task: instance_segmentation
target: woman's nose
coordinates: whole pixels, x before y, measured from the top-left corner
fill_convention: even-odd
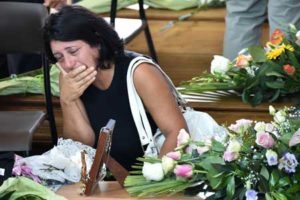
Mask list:
[[[69,56],[67,57],[65,57],[64,60],[64,67],[68,69],[73,69],[74,68],[76,63],[75,59]]]

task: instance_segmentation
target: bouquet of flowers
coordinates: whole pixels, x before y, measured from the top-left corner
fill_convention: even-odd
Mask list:
[[[144,164],[134,166],[135,170],[126,179],[125,186],[130,195],[141,197],[165,195],[171,195],[183,191],[191,195],[196,195],[200,192],[206,195],[206,199],[239,199],[254,200],[259,198],[270,200],[300,199],[300,167],[298,162],[300,154],[300,109],[293,107],[288,107],[278,110],[271,106],[269,107],[270,113],[274,118],[270,123],[253,121],[244,119],[240,119],[228,127],[228,134],[224,141],[217,141],[213,139],[206,141],[192,141],[189,136],[184,130],[180,131],[178,138],[177,148],[160,159],[146,157],[138,159]]]
[[[237,57],[237,58],[231,61],[222,56],[215,56],[211,64],[211,73],[205,73],[181,84],[179,91],[185,94],[198,94],[207,91],[230,90],[234,90],[242,94],[242,99],[245,103],[249,103],[254,106],[266,101],[272,102],[276,100],[281,96],[295,93],[300,91],[300,65],[299,61],[300,55],[300,31],[297,31],[296,27],[290,24],[289,29],[289,35],[285,36],[279,29],[275,30],[265,47],[252,46],[241,51]]]

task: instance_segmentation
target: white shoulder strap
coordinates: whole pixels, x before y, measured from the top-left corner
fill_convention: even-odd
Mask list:
[[[150,59],[140,56],[135,58],[130,62],[128,69],[127,76],[127,86],[130,106],[132,115],[138,131],[141,143],[143,145],[149,144],[153,139],[153,136],[150,124],[149,123],[145,110],[144,106],[138,94],[134,85],[133,76],[135,69],[142,63],[149,63],[157,67],[166,78],[169,84],[173,94],[181,104],[186,104],[185,100],[182,97],[177,91],[174,85],[170,79],[160,67]]]

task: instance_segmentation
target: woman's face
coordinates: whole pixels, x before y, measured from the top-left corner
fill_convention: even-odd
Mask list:
[[[99,56],[99,49],[96,47],[92,47],[87,43],[81,40],[69,41],[63,41],[53,40],[50,44],[53,54],[57,61],[63,69],[67,72],[68,72],[77,67],[84,65],[88,67],[96,67],[97,65],[98,60]]]

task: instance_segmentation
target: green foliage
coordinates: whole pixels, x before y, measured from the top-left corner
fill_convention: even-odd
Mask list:
[[[218,69],[219,71],[210,73],[212,74],[205,73],[188,81],[182,82],[178,90],[184,94],[195,95],[208,91],[216,91],[221,90],[226,91],[235,90],[241,94],[243,102],[248,103],[255,106],[263,102],[274,102],[282,96],[296,93],[300,91],[300,64],[299,60],[300,56],[300,46],[295,42],[297,38],[296,37],[294,27],[290,26],[290,34],[286,37],[280,32],[274,32],[273,36],[277,41],[271,41],[267,43],[265,48],[257,46],[252,46],[244,50],[242,54],[232,61],[226,61],[226,58],[221,59],[217,57],[212,62],[212,69]]]
[[[266,58],[265,52],[263,48],[258,46],[252,46],[248,48],[248,50],[253,59],[253,61],[258,63],[262,63],[267,61],[267,56]]]

